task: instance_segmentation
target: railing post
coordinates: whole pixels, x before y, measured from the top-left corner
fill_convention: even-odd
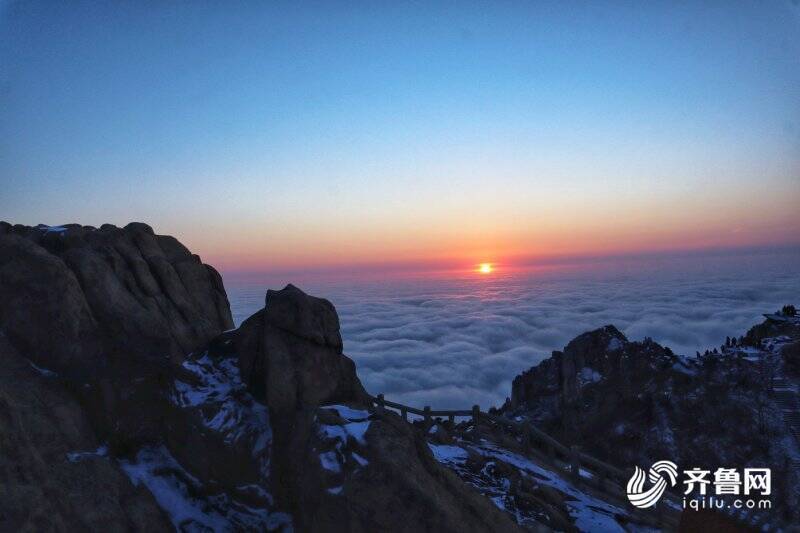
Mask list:
[[[401,415],[404,420],[404,421],[408,422],[408,412],[406,408],[404,407],[402,408],[401,409]]]
[[[382,414],[383,413],[384,413],[385,408],[385,404],[384,395],[382,394],[378,394],[376,398],[376,402],[378,407],[378,412]]]
[[[431,422],[431,416],[430,414],[431,410],[430,406],[425,406],[423,410],[424,412],[424,420],[427,425]]]
[[[480,409],[479,405],[474,405],[472,408],[472,417],[473,422],[477,427],[479,417],[480,415]]]
[[[570,472],[573,478],[576,482],[580,480],[580,463],[579,448],[574,445],[570,447]]]

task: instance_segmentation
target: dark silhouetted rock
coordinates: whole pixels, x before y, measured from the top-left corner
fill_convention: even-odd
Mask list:
[[[87,418],[75,400],[61,384],[62,379],[46,369],[36,368],[16,351],[5,336],[0,335],[0,531],[172,531],[172,527],[149,492],[143,487],[134,487],[126,476],[106,454],[106,449],[100,445]]]
[[[795,376],[800,376],[800,340],[786,345],[781,349],[781,353],[784,363],[786,369]]]
[[[291,413],[298,409],[313,407],[325,403],[344,401],[364,402],[367,398],[362,386],[356,375],[354,362],[343,355],[338,317],[332,304],[326,300],[309,296],[291,285],[280,291],[267,291],[265,309],[244,322],[237,333],[236,342],[239,364],[243,378],[257,397],[263,399],[271,409],[281,413]]]
[[[90,420],[96,438],[109,444],[113,453],[125,453],[163,439],[165,419],[170,412],[169,397],[173,367],[191,352],[204,349],[210,340],[233,326],[228,303],[219,274],[171,237],[157,236],[146,224],[132,223],[122,229],[106,224],[99,229],[73,224],[55,227],[44,226],[30,227],[0,223],[0,330],[18,352],[40,367],[58,374]]]
[[[332,304],[327,300],[310,296],[289,283],[283,290],[278,291],[268,290],[265,309],[267,322],[277,328],[320,345],[330,347],[341,352],[342,346],[342,341],[339,330],[340,326],[337,314]]]
[[[0,327],[16,347],[38,365],[55,370],[63,375],[85,373],[98,366],[101,355],[100,332],[84,296],[83,291],[74,274],[61,259],[30,240],[15,234],[0,235]]]
[[[94,366],[98,351],[96,340],[101,340],[103,354],[118,353],[130,358],[170,356],[179,362],[185,354],[203,348],[213,338],[233,325],[227,300],[219,274],[171,237],[155,235],[149,225],[132,223],[122,229],[104,224],[100,230],[76,225],[31,228],[5,225],[5,233],[0,236],[0,289],[5,297],[0,304],[0,324],[14,344],[25,353],[34,352],[39,360],[64,372],[75,371],[83,358],[88,366]],[[14,304],[19,298],[28,298],[25,310]],[[42,331],[51,331],[49,336],[40,335]],[[41,291],[51,292],[47,298]]]
[[[306,455],[297,504],[304,512],[296,514],[296,524],[300,530],[320,532],[421,531],[452,532],[521,531],[513,519],[435,460],[422,433],[393,413],[374,414],[364,422],[350,422],[343,426],[321,417],[310,445],[305,448]],[[362,437],[356,432],[361,424],[369,424]],[[345,439],[339,436],[350,432],[356,434]],[[321,457],[326,457],[322,466]]]
[[[326,300],[309,296],[290,284],[281,291],[268,291],[264,309],[243,322],[234,339],[241,376],[254,396],[268,406],[273,436],[271,478],[280,506],[295,514],[299,512],[304,490],[301,474],[305,471],[306,451],[313,432],[316,407],[324,403],[347,402],[365,406],[369,399],[356,375],[354,363],[343,354],[338,317],[332,305]]]
[[[513,520],[435,461],[422,433],[393,414],[369,415],[370,399],[358,379],[353,362],[343,354],[338,317],[333,306],[326,300],[309,296],[290,284],[282,291],[268,291],[264,309],[246,320],[232,338],[241,374],[251,392],[268,406],[273,439],[270,460],[270,485],[278,506],[291,513],[297,531],[464,531],[517,530]],[[227,334],[215,343],[214,353],[226,354]],[[362,431],[363,435],[345,438],[350,427]],[[336,408],[320,407],[337,404],[344,414],[337,413]],[[347,420],[359,411],[360,421]]]
[[[514,379],[512,397],[501,410],[505,415],[525,419],[564,443],[578,445],[587,453],[622,468],[647,465],[666,457],[680,465],[724,465],[731,468],[767,467],[777,464],[790,464],[793,456],[784,443],[793,439],[796,432],[793,411],[782,406],[794,405],[796,385],[792,376],[800,333],[790,326],[766,322],[750,330],[746,346],[729,343],[720,350],[695,357],[679,356],[649,339],[632,343],[615,328],[609,326],[578,336],[559,352]],[[773,470],[773,485],[785,488],[780,504],[783,512],[794,507],[796,474],[788,467]]]

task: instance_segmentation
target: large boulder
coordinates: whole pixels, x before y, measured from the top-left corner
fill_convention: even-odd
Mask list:
[[[294,515],[305,512],[302,507],[304,487],[301,481],[308,444],[313,433],[315,410],[319,405],[332,402],[348,402],[364,406],[370,401],[356,374],[354,363],[343,354],[338,317],[332,305],[326,300],[309,296],[291,284],[279,291],[267,291],[264,309],[243,322],[233,339],[242,378],[254,396],[267,405],[273,433],[271,479],[279,505]]]
[[[0,235],[0,289],[6,297],[0,304],[0,324],[15,345],[25,352],[36,352],[41,361],[63,370],[82,365],[75,358],[77,352],[83,352],[78,359],[87,359],[96,354],[96,347],[88,341],[101,337],[103,353],[120,353],[127,357],[170,357],[177,362],[190,352],[200,349],[221,332],[234,327],[220,275],[171,237],[156,235],[150,227],[140,223],[132,223],[123,228],[107,225],[99,228],[71,225],[53,228],[45,226],[29,227],[4,225]],[[27,309],[17,309],[24,299]],[[51,331],[49,336],[41,335],[41,331]]]
[[[342,343],[336,311],[329,301],[310,296],[291,284],[279,291],[269,290],[266,295],[265,308],[243,323],[235,339],[242,376],[256,397],[262,399],[276,414],[291,413],[298,409],[311,408],[324,403],[342,401],[367,401],[367,396],[356,375],[354,363],[342,353]]]
[[[296,531],[469,531],[516,530],[515,522],[434,460],[422,433],[392,413],[370,413],[370,399],[356,375],[354,363],[343,354],[338,316],[331,302],[310,296],[290,284],[284,290],[267,292],[265,308],[246,320],[234,334],[226,334],[213,343],[216,357],[236,357],[241,375],[253,395],[268,406],[272,438],[269,485],[278,507],[292,514]]]
[[[76,225],[32,227],[0,223],[0,329],[19,352],[42,368],[62,375],[85,409],[99,436],[120,451],[160,439],[172,367],[190,353],[204,348],[211,339],[234,326],[220,275],[171,237],[156,235],[148,225],[133,222],[121,229],[108,224],[98,228]]]
[[[268,290],[266,298],[265,317],[268,323],[277,328],[322,346],[328,346],[341,352],[343,345],[339,330],[340,326],[338,316],[334,307],[328,300],[307,295],[301,290],[293,285],[289,284],[282,290],[278,291]]]

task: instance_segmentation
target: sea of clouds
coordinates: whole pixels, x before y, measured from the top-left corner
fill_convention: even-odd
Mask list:
[[[386,398],[417,406],[430,405],[436,408],[468,408],[474,404],[483,406],[500,405],[509,394],[513,377],[541,361],[580,333],[613,323],[633,341],[648,337],[687,356],[721,344],[727,335],[738,336],[763,319],[762,313],[773,312],[786,303],[800,303],[800,253],[768,255],[728,255],[582,265],[576,268],[558,268],[545,272],[528,272],[504,275],[501,268],[494,276],[423,277],[389,281],[311,282],[299,285],[309,293],[329,298],[338,309],[346,353],[355,360],[360,378],[371,394],[384,393]],[[236,324],[264,305],[265,283],[227,283]]]

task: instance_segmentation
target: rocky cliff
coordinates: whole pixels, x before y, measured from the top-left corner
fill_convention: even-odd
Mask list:
[[[157,235],[145,224],[131,224],[122,229],[108,225],[97,228],[74,225],[29,227],[0,223],[0,353],[3,383],[0,389],[0,432],[3,450],[0,454],[0,529],[110,530],[169,529],[169,521],[145,487],[135,487],[109,455],[125,453],[161,438],[167,406],[167,389],[172,365],[233,325],[220,276],[171,237]]]
[[[611,325],[577,336],[566,347],[514,379],[511,397],[501,410],[506,415],[530,421],[565,443],[578,445],[585,451],[622,468],[652,464],[656,460],[667,459],[689,467],[724,468],[768,467],[773,469],[774,502],[785,524],[796,520],[793,512],[798,496],[798,434],[794,419],[799,409],[797,376],[791,372],[791,362],[800,342],[800,326],[768,320],[750,330],[741,340],[730,339],[718,349],[691,357],[679,356],[649,339],[637,342],[631,341]]]
[[[18,352],[4,335],[0,335],[0,531],[170,531],[169,520],[146,488],[134,486],[108,455],[108,449],[97,437],[86,414],[58,377],[35,366]]]
[[[158,531],[162,530],[433,531],[515,531],[516,522],[435,460],[423,434],[391,413],[374,413],[351,360],[343,354],[338,317],[330,302],[309,296],[293,286],[266,294],[265,307],[234,330],[220,275],[172,237],[157,235],[147,225],[29,227],[0,224],[0,530],[57,530]]]
[[[300,531],[487,531],[497,527],[510,532],[516,529],[514,522],[434,460],[423,436],[393,413],[372,413],[370,399],[358,379],[353,362],[343,354],[337,313],[329,301],[307,295],[291,284],[282,290],[266,292],[265,308],[242,323],[241,327],[216,339],[204,357],[218,366],[234,365],[251,398],[267,407],[269,434],[268,465],[261,480],[234,478],[227,483],[229,491],[245,483],[257,484],[270,495],[271,507],[290,515],[293,527]],[[178,445],[172,447],[185,465],[212,460],[219,455],[205,446]],[[178,431],[175,438],[193,434],[219,434],[219,415],[207,413],[195,431]],[[206,483],[219,483],[222,478],[231,478],[229,467],[225,471],[203,476]],[[243,468],[241,474],[258,470]]]
[[[797,380],[798,327],[794,322],[764,323],[717,353],[693,358],[680,357],[650,340],[631,342],[612,325],[581,335],[551,357],[514,380],[512,397],[499,412],[510,418],[473,416],[462,422],[426,417],[409,422],[390,410],[377,407],[358,379],[354,363],[344,354],[337,313],[329,301],[308,295],[293,285],[266,294],[263,308],[234,329],[221,277],[172,237],[157,235],[147,225],[30,227],[0,223],[0,531],[355,531],[636,531],[667,523],[632,508],[596,476],[536,451],[523,433],[508,430],[508,419],[530,422],[560,439],[625,468],[667,457],[685,464],[747,466],[782,464],[799,454],[785,420],[775,416],[777,380]],[[788,494],[798,466],[787,462],[775,490]],[[789,517],[793,499],[781,502]]]
[[[122,228],[104,225],[98,229],[79,225],[24,227],[0,222],[0,267],[3,276],[2,295],[5,302],[0,319],[9,338],[21,349],[42,354],[38,362],[52,366],[55,371],[76,372],[95,365],[98,360],[122,353],[129,358],[170,356],[176,359],[202,347],[222,331],[234,327],[220,275],[210,266],[204,264],[173,237],[157,235],[146,224],[132,223]]]

